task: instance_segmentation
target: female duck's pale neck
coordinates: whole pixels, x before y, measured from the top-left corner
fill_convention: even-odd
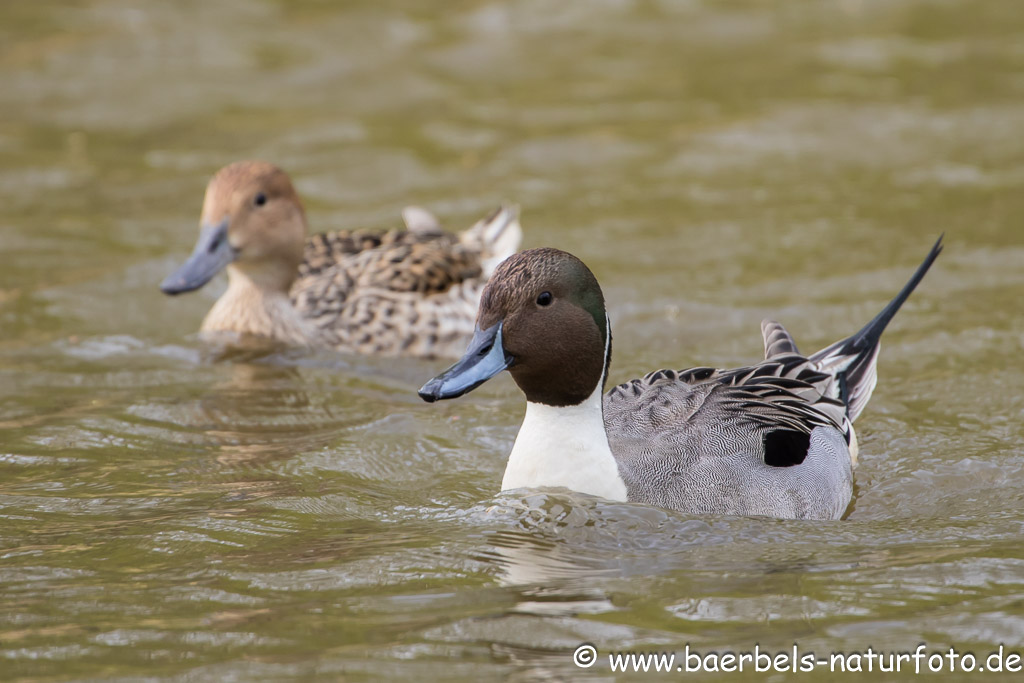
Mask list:
[[[314,345],[317,331],[295,308],[285,290],[278,286],[271,286],[257,278],[252,278],[250,272],[232,264],[227,267],[229,282],[228,289],[217,301],[206,316],[200,329],[201,333],[220,332],[231,332],[266,337],[294,346]]]
[[[611,334],[601,290],[591,271],[576,257],[555,249],[533,249],[511,256],[498,267],[482,295],[475,336],[462,360],[422,387],[419,393],[427,401],[458,397],[506,368],[528,400],[526,414],[508,462],[501,488],[536,487],[563,487],[616,500],[626,500],[626,488],[608,444],[603,417],[603,385],[611,353]]]

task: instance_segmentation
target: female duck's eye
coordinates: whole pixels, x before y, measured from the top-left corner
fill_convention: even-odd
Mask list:
[[[254,201],[255,206],[262,206],[266,204],[267,198],[266,196],[262,191],[255,196]]]
[[[545,291],[540,294],[537,298],[536,303],[541,306],[547,306],[553,302],[553,295],[549,292]]]

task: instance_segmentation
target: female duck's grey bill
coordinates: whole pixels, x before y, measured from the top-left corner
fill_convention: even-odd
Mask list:
[[[225,267],[235,259],[236,254],[228,241],[228,218],[215,225],[204,225],[192,254],[184,264],[161,283],[160,288],[165,294],[174,295],[194,290],[204,285]]]
[[[427,402],[458,397],[474,389],[513,364],[514,359],[505,352],[502,341],[502,323],[500,322],[485,330],[476,329],[465,354],[458,362],[425,384],[418,392],[419,396]]]

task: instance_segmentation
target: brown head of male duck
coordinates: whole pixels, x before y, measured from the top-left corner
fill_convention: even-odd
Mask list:
[[[265,338],[288,345],[332,348],[340,351],[395,356],[458,356],[472,333],[474,316],[483,286],[495,267],[517,249],[522,235],[515,208],[502,207],[461,234],[444,233],[428,213],[414,209],[405,211],[407,229],[386,231],[345,231],[306,237],[307,227],[303,206],[287,174],[269,163],[244,160],[221,169],[209,182],[202,210],[199,238],[190,259],[161,283],[161,290],[170,295],[196,290],[226,267],[229,287],[203,320],[202,334],[231,333]]]
[[[863,410],[875,386],[879,339],[887,324],[927,272],[942,248],[939,241],[900,293],[862,330],[807,357],[799,353],[791,336],[780,324],[767,320],[761,325],[766,358],[752,365],[730,370],[703,368],[657,371],[603,392],[611,356],[611,334],[600,285],[580,259],[556,249],[532,249],[514,255],[499,266],[482,296],[475,335],[461,361],[423,385],[418,394],[427,401],[459,397],[507,368],[527,399],[527,410],[506,467],[501,489],[562,487],[615,500],[640,502],[695,514],[761,515],[785,518],[839,519],[850,504],[856,444],[852,423]]]

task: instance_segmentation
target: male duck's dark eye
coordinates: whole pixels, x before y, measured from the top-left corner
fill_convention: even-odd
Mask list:
[[[266,204],[267,198],[266,196],[262,191],[255,196],[254,201],[255,206],[262,206]]]
[[[547,306],[553,302],[553,295],[549,292],[545,291],[538,296],[536,301],[538,305],[543,306]]]

